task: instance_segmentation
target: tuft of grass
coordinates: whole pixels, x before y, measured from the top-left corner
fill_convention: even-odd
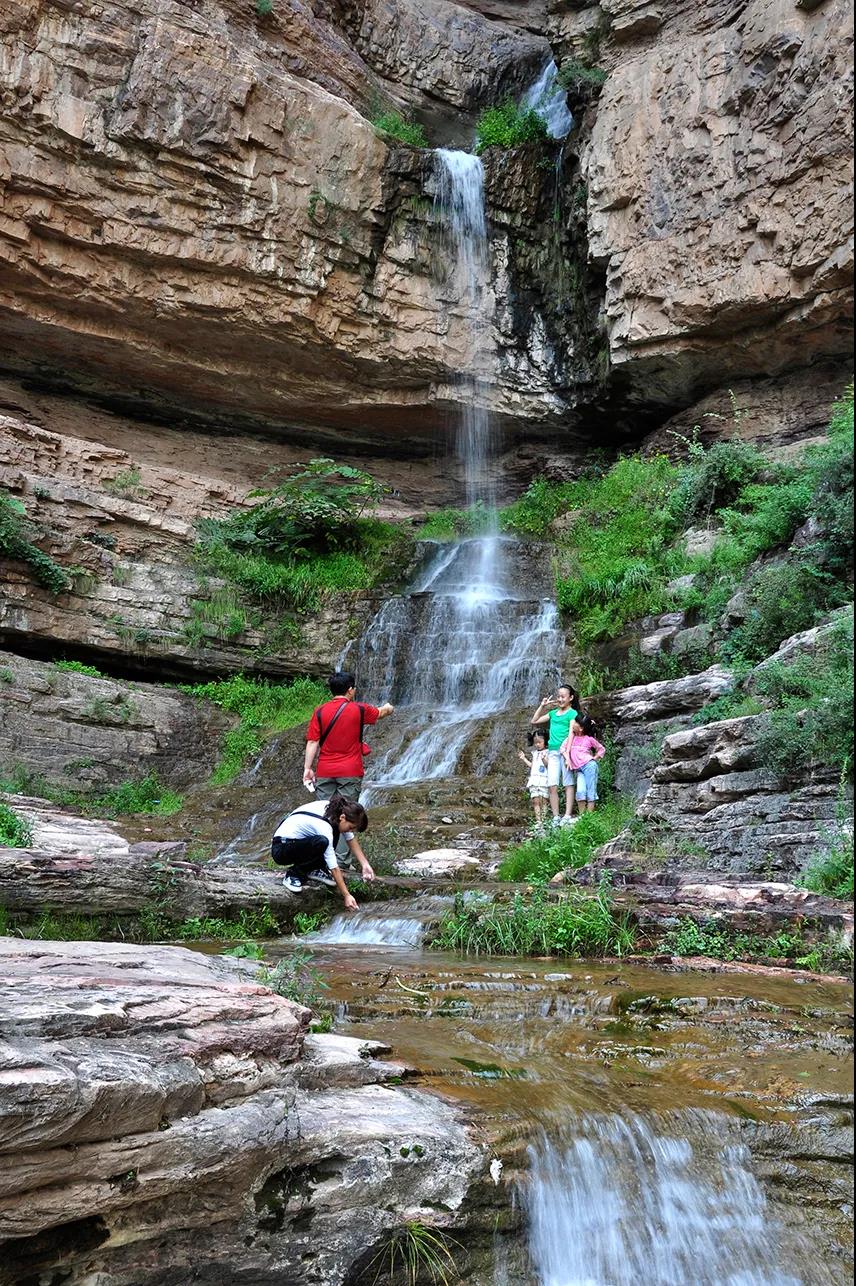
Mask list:
[[[54,669],[60,672],[76,673],[91,677],[102,678],[108,677],[95,667],[76,661],[60,660],[52,663]]]
[[[478,895],[456,895],[453,908],[443,917],[431,946],[436,949],[475,954],[518,956],[582,956],[623,955],[633,947],[634,935],[628,915],[615,913],[610,884],[603,879],[594,893],[571,888],[552,900],[543,886],[536,886],[530,896],[516,893],[510,901],[493,901]]]
[[[590,96],[599,93],[608,79],[608,73],[602,68],[580,59],[571,57],[562,62],[558,76],[558,83],[567,91],[573,92],[577,95],[585,94]]]
[[[426,521],[416,534],[418,539],[431,539],[441,541],[450,541],[463,538],[481,535],[489,531],[493,521],[493,515],[485,504],[477,504],[466,509],[446,508],[434,512]]]
[[[428,1280],[435,1286],[451,1286],[452,1282],[460,1280],[454,1252],[462,1252],[460,1244],[446,1234],[430,1228],[418,1221],[411,1221],[393,1232],[368,1265],[366,1275],[375,1269],[374,1283],[383,1279],[390,1281],[403,1281],[406,1286],[417,1286],[418,1282]],[[417,1145],[412,1151],[422,1155],[422,1149]],[[409,1155],[411,1149],[402,1149],[402,1155]]]
[[[19,764],[0,776],[0,792],[30,794],[64,806],[76,808],[89,815],[110,817],[124,815],[172,816],[183,807],[183,796],[163,785],[155,773],[134,781],[128,780],[96,797],[54,786],[44,778]]]
[[[33,841],[33,833],[31,824],[7,805],[0,803],[0,847],[13,848],[29,848]]]
[[[313,710],[330,696],[325,686],[311,679],[298,679],[289,684],[276,684],[240,675],[199,685],[182,685],[180,690],[195,697],[209,700],[220,707],[240,716],[241,720],[239,727],[225,734],[221,744],[220,758],[212,778],[213,784],[224,784],[232,780],[246,763],[260,752],[265,739],[273,733],[296,726],[308,720]]]
[[[851,776],[854,753],[854,733],[852,715],[854,695],[853,656],[853,615],[839,621],[813,653],[799,655],[789,664],[773,663],[756,672],[755,686],[758,694],[775,704],[766,717],[756,745],[760,761],[782,781],[793,781],[817,764],[834,769],[843,777]]]
[[[321,1011],[324,1000],[323,993],[329,988],[319,971],[311,965],[312,957],[310,952],[301,949],[281,958],[272,969],[264,968],[260,971],[258,977],[259,981],[277,994],[315,1011]]]
[[[825,849],[813,858],[798,882],[803,887],[810,891],[823,895],[852,902],[854,897],[854,843],[852,829],[844,827],[831,835]]]
[[[634,808],[632,802],[620,796],[613,796],[602,803],[592,812],[583,813],[572,825],[549,828],[543,835],[536,835],[508,851],[498,871],[499,879],[514,882],[533,880],[547,880],[565,868],[579,869],[591,861],[596,849],[620,833],[633,816]]]
[[[500,105],[486,108],[477,120],[475,152],[479,154],[492,147],[513,148],[531,143],[542,143],[548,140],[549,135],[545,119],[532,108],[522,108],[510,98]]]
[[[256,939],[254,938],[277,935],[279,931],[278,921],[269,907],[263,906],[257,911],[242,910],[236,919],[208,916],[187,918],[170,931],[173,937],[185,941]]]
[[[402,142],[410,146],[418,148],[426,148],[430,146],[421,124],[404,119],[401,114],[393,110],[388,110],[373,116],[371,122],[373,126],[379,133]]]

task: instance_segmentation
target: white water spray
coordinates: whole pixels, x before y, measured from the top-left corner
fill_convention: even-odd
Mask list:
[[[574,118],[567,105],[567,93],[558,80],[559,73],[556,63],[551,60],[521,100],[521,107],[533,109],[544,119],[549,135],[557,141],[567,137],[574,125]]]
[[[540,1286],[722,1286],[801,1286],[802,1274],[795,1276],[786,1260],[800,1257],[801,1246],[786,1248],[760,1187],[748,1167],[748,1153],[742,1145],[722,1146],[722,1123],[697,1113],[699,1120],[684,1122],[680,1138],[662,1132],[640,1117],[587,1118],[580,1124],[578,1136],[560,1143],[545,1136],[529,1147],[530,1181],[524,1197],[529,1213],[530,1257]],[[684,1134],[690,1126],[698,1137],[695,1147]]]

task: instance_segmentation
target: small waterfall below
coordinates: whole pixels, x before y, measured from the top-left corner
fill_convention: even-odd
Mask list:
[[[523,1196],[529,1217],[529,1252],[538,1286],[725,1286],[801,1286],[806,1247],[775,1224],[762,1189],[750,1171],[748,1150],[740,1143],[723,1140],[721,1119],[701,1113],[686,1113],[679,1124],[662,1122],[656,1127],[641,1117],[590,1117],[581,1122],[576,1137],[551,1138],[544,1134],[529,1147],[530,1177]]]
[[[559,81],[559,72],[556,63],[551,60],[521,100],[521,106],[535,110],[545,121],[548,132],[553,139],[560,141],[567,137],[574,125],[574,118],[567,105],[567,93]]]
[[[428,925],[440,919],[443,912],[451,903],[451,899],[427,896],[386,908],[382,903],[371,905],[360,911],[338,915],[324,928],[301,937],[301,943],[312,947],[341,946],[401,948],[417,949],[421,947]]]

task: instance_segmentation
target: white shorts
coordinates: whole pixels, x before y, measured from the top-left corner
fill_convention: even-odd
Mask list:
[[[561,786],[570,787],[575,784],[575,773],[568,769],[562,756],[559,751],[548,751],[548,786],[553,787]]]
[[[528,788],[529,795],[531,800],[540,799],[548,799],[548,789],[546,785],[530,785]]]

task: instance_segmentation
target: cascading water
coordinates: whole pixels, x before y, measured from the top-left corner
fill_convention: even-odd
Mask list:
[[[362,690],[413,708],[402,722],[402,740],[374,766],[364,800],[377,799],[378,789],[446,777],[453,773],[474,725],[507,708],[536,700],[544,683],[555,678],[563,641],[546,580],[525,545],[498,537],[495,528],[495,492],[490,473],[496,450],[490,416],[477,375],[462,381],[464,408],[457,446],[463,462],[468,504],[482,509],[487,534],[438,549],[409,592],[389,599],[358,645],[356,660]],[[478,156],[441,150],[436,155],[436,217],[448,244],[455,274],[456,295],[468,308],[475,369],[484,360],[488,327],[488,246],[484,199],[484,170]]]
[[[574,118],[567,105],[567,95],[558,78],[559,72],[556,63],[551,60],[521,100],[521,106],[535,110],[545,121],[549,135],[557,141],[567,137],[574,125]]]
[[[723,1286],[800,1286],[805,1246],[775,1225],[762,1190],[748,1167],[748,1152],[740,1143],[723,1147],[721,1118],[689,1112],[671,1135],[640,1117],[591,1117],[581,1122],[576,1137],[542,1137],[529,1147],[530,1173],[524,1196],[529,1216],[529,1253],[539,1286]]]

